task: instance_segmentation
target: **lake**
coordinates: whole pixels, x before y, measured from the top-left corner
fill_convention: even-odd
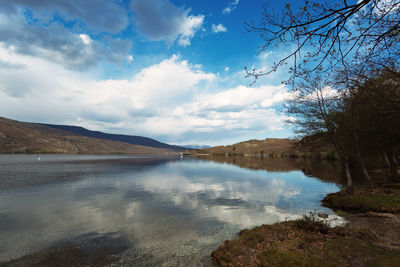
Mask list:
[[[340,172],[333,163],[287,159],[216,158],[208,159],[89,155],[0,155],[0,264],[25,265],[36,263],[44,265],[60,261],[69,265],[80,263],[99,265],[109,264],[143,266],[210,266],[210,253],[227,239],[233,239],[241,229],[297,218],[311,210],[328,214],[331,218],[341,220],[330,210],[321,206],[320,201],[326,194],[340,190]]]

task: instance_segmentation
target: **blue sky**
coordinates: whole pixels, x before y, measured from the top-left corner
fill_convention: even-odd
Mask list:
[[[24,121],[76,125],[106,132],[148,136],[164,142],[176,144],[206,144],[210,145],[229,144],[250,139],[263,139],[269,137],[287,137],[291,135],[284,123],[286,117],[281,111],[281,106],[290,91],[280,83],[286,76],[286,69],[282,69],[250,86],[251,80],[245,78],[244,67],[266,68],[286,53],[285,49],[273,50],[258,54],[258,48],[263,42],[257,34],[245,32],[244,21],[259,21],[265,1],[224,0],[212,1],[156,0],[15,0],[0,2],[0,116]],[[271,8],[279,10],[281,4],[271,1]]]

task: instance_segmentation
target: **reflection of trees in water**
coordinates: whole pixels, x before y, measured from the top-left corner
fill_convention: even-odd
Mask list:
[[[297,165],[300,170],[306,175],[315,177],[325,181],[333,182],[343,184],[345,183],[345,181],[342,174],[343,170],[342,169],[342,165],[337,161],[326,160],[296,159]]]
[[[284,172],[300,170],[306,175],[318,178],[322,180],[341,184],[343,183],[341,174],[342,170],[340,162],[335,161],[312,159],[308,159],[298,158],[294,159],[290,158],[286,158],[266,157],[267,158],[232,156],[227,157],[221,156],[205,157],[205,159],[223,163],[233,164],[243,168],[259,170],[265,170],[269,172]]]

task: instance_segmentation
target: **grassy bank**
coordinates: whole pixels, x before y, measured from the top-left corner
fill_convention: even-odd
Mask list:
[[[273,225],[264,225],[248,230],[242,230],[237,239],[227,241],[211,254],[214,264],[221,266],[400,266],[400,184],[392,184],[378,187],[372,190],[364,188],[357,189],[354,195],[347,195],[341,192],[330,194],[323,200],[323,205],[335,210],[351,222],[345,226],[332,228],[328,227],[329,222],[315,214],[307,215],[295,221],[278,223]]]
[[[372,189],[366,188],[362,188],[356,189],[353,195],[345,194],[343,192],[333,193],[326,196],[322,201],[323,206],[325,206],[334,210],[345,211],[351,213],[379,212],[394,213],[400,213],[400,184],[386,184]]]

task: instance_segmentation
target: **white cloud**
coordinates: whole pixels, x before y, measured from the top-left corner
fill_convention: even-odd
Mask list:
[[[84,44],[89,45],[92,43],[92,39],[90,38],[91,37],[85,34],[79,34],[79,36],[82,40]]]
[[[212,24],[212,31],[215,33],[224,32],[228,31],[226,30],[228,29],[221,24],[217,24],[219,25]]]
[[[194,37],[196,32],[200,29],[202,25],[204,20],[204,16],[202,15],[198,15],[200,16],[189,16],[185,18],[185,21],[182,25],[181,33],[179,38],[178,43],[183,46],[187,46],[191,44],[191,39]]]
[[[204,15],[199,15],[195,16],[189,14],[191,10],[175,6],[167,0],[136,0],[131,2],[131,8],[134,13],[133,19],[140,32],[149,39],[157,41],[163,40],[171,43],[178,39],[178,44],[185,46],[190,45],[191,39],[195,36],[196,32],[200,29],[204,21]]]
[[[310,93],[306,95],[304,95],[301,99],[305,101],[312,101],[317,102],[321,100],[321,99],[330,100],[338,99],[340,98],[340,94],[344,92],[345,91],[337,91],[339,90],[333,88],[330,86],[325,86],[320,90],[319,91],[317,87],[315,90],[310,91]],[[292,96],[296,96],[298,94],[295,94]]]
[[[231,69],[229,67],[225,67],[224,70],[226,72],[227,72]]]
[[[119,106],[124,102],[124,109],[131,112],[140,111],[149,114],[156,114],[163,109],[163,105],[168,107],[174,102],[176,98],[189,95],[194,88],[203,81],[211,81],[215,79],[215,75],[198,70],[192,65],[176,56],[172,57],[142,70],[131,79],[127,80],[111,80],[94,82],[85,93],[92,103],[106,103],[113,99],[120,101]]]
[[[270,86],[265,85],[258,87],[253,87],[239,86],[235,88],[226,90],[215,94],[201,95],[198,98],[198,105],[202,107],[202,109],[211,109],[234,110],[245,107],[264,108],[271,107],[287,100],[290,95],[285,86]]]
[[[373,6],[375,7],[373,11],[375,14],[379,16],[386,15],[386,14],[398,11],[400,8],[398,4],[399,3],[394,3],[397,1],[389,0],[381,0],[379,1],[367,3],[369,4],[365,6],[364,7],[361,11],[363,12],[367,12],[368,7],[372,7]],[[358,4],[363,1],[361,0],[360,0],[356,3]]]
[[[225,14],[229,14],[236,9],[239,3],[239,0],[233,0],[233,1],[229,3],[227,7],[224,9],[223,9],[222,13]]]
[[[284,117],[274,109],[274,105],[279,105],[286,97],[288,93],[284,86],[264,86],[255,87],[239,86],[228,89],[223,88],[217,75],[203,71],[200,65],[194,65],[178,56],[174,56],[143,69],[128,79],[95,80],[80,73],[68,70],[57,64],[47,60],[19,54],[10,49],[0,45],[0,57],[3,61],[0,65],[0,115],[14,119],[37,122],[80,125],[94,130],[148,136],[170,142],[200,142],[211,139],[214,143],[229,142],[233,139],[242,140],[248,134],[267,137],[269,132],[282,130]]]
[[[49,23],[46,27],[26,23],[23,14],[6,14],[0,12],[0,43],[7,47],[13,48],[17,53],[48,59],[57,62],[67,68],[78,70],[86,70],[97,65],[103,61],[107,61],[119,64],[123,62],[131,48],[131,41],[119,39],[119,38],[108,40],[92,40],[88,34],[77,34],[66,28],[56,22]]]
[[[60,16],[60,15],[67,21],[75,21],[77,20],[84,23],[89,28],[96,31],[113,33],[114,35],[127,27],[129,23],[127,11],[116,1],[102,0],[87,0],[83,1],[79,0],[35,0],[14,0],[12,1],[2,1],[0,5],[0,11],[4,11],[4,13],[13,14],[20,12],[21,8],[25,9],[26,8],[32,12],[35,19],[39,19],[41,22],[48,23],[53,19],[55,15]]]

